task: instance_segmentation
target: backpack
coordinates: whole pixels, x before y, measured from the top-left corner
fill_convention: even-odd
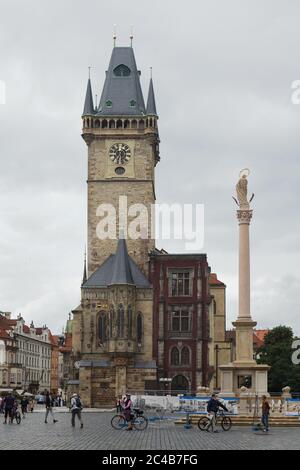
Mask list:
[[[81,401],[79,397],[76,397],[76,407],[80,409],[82,409],[82,405]]]

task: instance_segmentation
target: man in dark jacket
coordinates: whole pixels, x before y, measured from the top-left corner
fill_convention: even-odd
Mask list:
[[[9,416],[10,420],[12,416],[12,410],[15,403],[15,397],[10,393],[5,397],[4,401],[4,405],[5,417],[4,424],[7,424],[7,417]]]
[[[216,394],[212,394],[211,398],[208,402],[207,407],[208,416],[209,420],[207,425],[205,429],[209,432],[209,428],[211,425],[213,433],[214,432],[219,432],[215,430],[214,431],[214,427],[216,422],[216,416],[219,409],[219,408],[223,408],[225,411],[229,411],[228,410],[225,405],[222,404],[218,399]]]

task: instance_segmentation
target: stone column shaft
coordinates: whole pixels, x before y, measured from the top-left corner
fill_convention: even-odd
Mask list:
[[[239,304],[238,319],[244,319],[251,320],[250,303],[250,257],[249,234],[249,229],[250,221],[252,217],[252,210],[248,209],[244,210],[237,210],[237,216],[239,223]]]

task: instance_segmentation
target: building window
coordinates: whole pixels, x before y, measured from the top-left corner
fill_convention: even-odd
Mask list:
[[[191,294],[191,288],[192,282],[191,273],[190,269],[185,271],[171,271],[170,276],[170,287],[169,291],[171,296],[190,296]]]
[[[112,101],[111,100],[107,100],[106,103],[106,107],[111,108],[112,106]]]
[[[99,339],[101,343],[105,342],[106,340],[106,315],[105,313],[101,313],[99,317]]]
[[[173,309],[171,313],[171,331],[180,333],[189,332],[191,331],[191,313],[188,307],[173,307]]]
[[[172,366],[189,366],[191,361],[190,358],[191,357],[190,353],[190,349],[186,346],[185,346],[181,349],[180,349],[176,346],[172,348],[170,357]]]
[[[132,308],[130,304],[128,307],[128,338],[132,338]]]
[[[126,65],[122,64],[118,65],[113,71],[114,75],[118,77],[126,77],[130,76],[130,70]]]
[[[136,101],[135,100],[131,100],[130,103],[130,107],[135,107],[136,103]]]
[[[118,317],[117,322],[118,336],[119,338],[123,338],[124,336],[124,309],[122,304],[120,304],[118,310]]]
[[[181,351],[181,365],[190,365],[190,351],[188,347],[183,347]]]
[[[142,343],[143,329],[142,314],[140,313],[138,313],[136,321],[137,343],[140,344]]]
[[[109,319],[110,317],[109,324],[109,335],[111,339],[113,336],[113,331],[114,315],[114,310],[112,307],[110,310]]]
[[[177,347],[173,347],[172,351],[171,352],[171,365],[176,366],[178,366],[180,364],[180,360],[179,351]]]

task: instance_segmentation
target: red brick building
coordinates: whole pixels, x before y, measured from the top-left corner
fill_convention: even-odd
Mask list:
[[[162,378],[173,379],[168,386],[172,391],[184,391],[195,393],[200,386],[209,387],[213,373],[213,368],[209,361],[210,326],[209,311],[212,300],[209,284],[210,269],[205,254],[190,255],[186,254],[169,254],[155,250],[150,257],[150,281],[153,286],[154,298],[153,321],[153,356],[157,363],[158,371],[158,381]]]

